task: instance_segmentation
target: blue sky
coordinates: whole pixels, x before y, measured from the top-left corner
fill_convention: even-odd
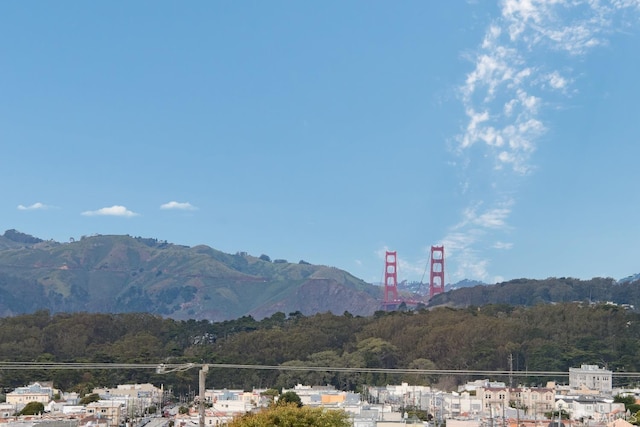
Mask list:
[[[459,1],[187,2],[0,2],[0,227],[64,242],[90,234],[125,234],[156,238],[190,246],[205,244],[216,249],[335,266],[373,283],[382,281],[385,250],[396,250],[399,258],[399,279],[421,280],[432,244],[445,244],[446,283],[468,278],[490,283],[522,277],[623,277],[640,272],[639,196],[640,124],[640,0],[580,1],[535,0]]]

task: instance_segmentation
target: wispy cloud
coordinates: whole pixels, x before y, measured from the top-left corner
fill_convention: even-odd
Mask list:
[[[161,205],[159,209],[166,210],[196,210],[197,208],[189,203],[190,202],[183,202],[171,201],[169,202]]]
[[[556,0],[507,0],[503,2],[502,16],[510,38],[511,42],[521,42],[530,49],[540,45],[547,49],[566,52],[572,55],[584,55],[594,47],[607,44],[607,35],[610,31],[616,18],[616,12],[622,9],[640,8],[640,3],[636,0],[615,0],[609,1],[587,0],[562,1]]]
[[[462,213],[462,221],[452,228],[454,231],[472,227],[483,229],[505,229],[509,227],[506,221],[511,212],[512,200],[506,200],[499,204],[484,210],[481,203],[465,208]]]
[[[128,217],[132,217],[140,215],[132,211],[123,206],[117,205],[109,207],[105,207],[97,210],[91,211],[85,211],[80,214],[87,216],[109,216]]]
[[[511,249],[514,244],[501,242],[498,234],[510,231],[509,218],[514,207],[513,196],[518,181],[536,170],[531,160],[538,143],[547,130],[540,112],[549,104],[544,101],[552,95],[567,96],[574,81],[571,75],[572,66],[556,69],[549,63],[540,62],[540,58],[552,53],[569,61],[586,54],[595,47],[608,44],[607,36],[616,28],[625,26],[623,9],[633,10],[637,22],[636,12],[640,11],[640,0],[571,0],[501,0],[500,16],[490,23],[478,48],[469,56],[473,66],[458,91],[466,116],[466,122],[457,138],[456,155],[462,159],[454,163],[462,167],[464,176],[460,191],[471,199],[461,213],[461,220],[450,228],[443,240],[449,258],[455,260],[451,281],[467,278],[488,279],[490,262],[485,253],[486,249]]]
[[[52,206],[44,204],[40,202],[37,202],[27,206],[21,204],[17,206],[18,211],[19,210],[44,210],[52,208]]]
[[[494,243],[493,248],[498,249],[504,250],[508,250],[512,248],[514,243],[504,242],[499,241]]]

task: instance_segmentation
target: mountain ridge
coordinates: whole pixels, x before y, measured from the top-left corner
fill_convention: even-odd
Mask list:
[[[256,257],[243,253],[227,254],[204,245],[189,247],[148,238],[114,235],[95,235],[64,243],[43,240],[9,229],[0,239],[0,289],[6,296],[0,303],[0,315],[11,315],[41,309],[59,311],[118,312],[145,311],[178,319],[192,318],[219,321],[250,315],[260,318],[269,316],[277,311],[300,311],[304,314],[336,310],[348,311],[358,315],[370,315],[378,309],[380,289],[336,268],[302,262],[295,264],[280,260],[272,261],[265,256]]]
[[[127,235],[93,235],[63,243],[43,240],[15,230],[7,230],[0,239],[0,317],[28,313],[43,309],[53,312],[107,312],[111,313],[146,312],[179,320],[189,319],[219,321],[251,316],[259,320],[277,312],[310,315],[323,312],[369,316],[381,309],[384,287],[367,283],[345,271],[332,267],[312,264],[302,261],[291,263],[281,259],[272,260],[267,255],[253,256],[243,252],[228,254],[205,245],[189,246],[179,245],[152,238],[134,237]],[[447,285],[445,293],[434,296],[424,307],[430,309],[438,306],[461,307],[503,304],[526,306],[571,301],[590,302],[610,302],[628,307],[640,307],[640,287],[635,275],[620,281],[609,278],[582,280],[564,277],[541,280],[517,279],[492,285],[470,280]],[[424,294],[424,284],[416,282],[398,284],[401,295]]]

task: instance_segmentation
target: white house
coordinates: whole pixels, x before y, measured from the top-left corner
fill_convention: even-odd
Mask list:
[[[566,410],[574,420],[592,420],[596,423],[607,423],[625,415],[625,407],[623,403],[615,403],[612,398],[607,398],[589,395],[581,395],[577,396],[564,396],[556,402],[556,410]]]
[[[15,412],[15,407],[13,404],[5,403],[0,403],[0,418],[5,419],[3,418],[8,418],[13,416]]]
[[[612,395],[612,371],[600,367],[596,365],[588,365],[584,364],[579,368],[569,368],[569,386],[571,390],[581,391],[581,394],[587,394],[589,391],[606,395]]]

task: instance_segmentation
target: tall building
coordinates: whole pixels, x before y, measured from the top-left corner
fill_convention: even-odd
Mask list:
[[[581,365],[581,368],[569,368],[569,386],[571,390],[586,392],[598,393],[606,395],[612,394],[612,371],[600,367],[596,365]]]

